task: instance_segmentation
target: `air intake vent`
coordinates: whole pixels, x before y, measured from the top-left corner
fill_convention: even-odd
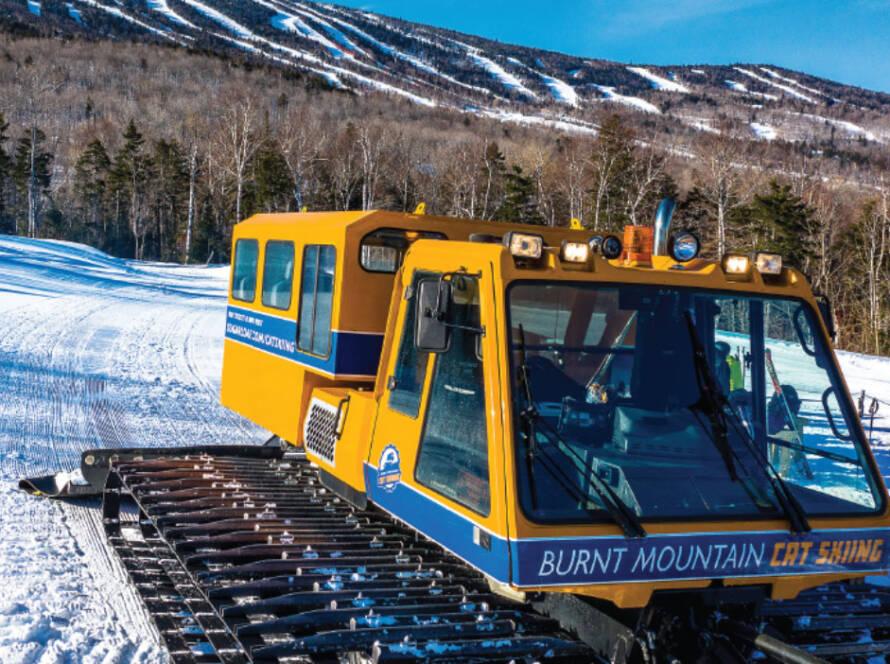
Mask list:
[[[314,397],[310,404],[309,415],[306,419],[304,426],[304,439],[307,451],[332,464],[334,463],[338,409],[334,406]]]

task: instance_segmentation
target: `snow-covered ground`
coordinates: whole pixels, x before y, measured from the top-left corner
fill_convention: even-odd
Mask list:
[[[0,565],[0,664],[129,663],[153,664],[167,661],[153,628],[114,557],[106,550],[96,500],[71,505],[30,497],[16,488],[18,478],[78,468],[81,450],[98,447],[179,445],[197,443],[260,443],[268,434],[218,404],[227,267],[189,267],[118,260],[81,245],[0,236],[0,536],[3,544]],[[875,451],[883,468],[890,469],[890,359],[843,353],[839,355],[852,393],[863,391],[884,401],[875,424]]]
[[[30,497],[17,489],[18,478],[78,468],[81,450],[98,447],[182,445],[196,443],[261,443],[266,433],[218,404],[227,268],[186,267],[121,261],[84,246],[0,236],[0,537],[3,546],[0,563],[0,664],[20,664],[166,662],[166,656],[137,596],[127,586],[124,573],[106,549],[96,500],[69,505]]]

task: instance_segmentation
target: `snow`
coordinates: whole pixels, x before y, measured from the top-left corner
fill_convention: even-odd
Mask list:
[[[872,132],[859,125],[852,122],[811,114],[801,114],[805,117],[830,124],[840,128],[854,135],[861,136],[867,140],[882,143],[885,142],[879,138]]]
[[[176,37],[182,37],[178,35],[176,36],[171,35],[127,14],[116,7],[111,7],[100,3],[95,0],[78,0],[81,2],[134,24],[146,30],[182,45],[185,45]]]
[[[655,105],[638,97],[628,96],[622,95],[616,92],[614,86],[605,86],[593,84],[593,86],[601,92],[605,96],[607,100],[613,101],[627,105],[646,112],[660,114],[661,112]]]
[[[484,56],[479,48],[470,45],[456,40],[454,42],[463,48],[467,57],[477,66],[485,70],[505,87],[512,91],[513,90],[533,99],[537,98],[536,94],[525,86],[519,78],[513,74],[508,72],[502,67],[491,59]]]
[[[526,69],[539,77],[550,90],[553,95],[557,100],[575,107],[578,107],[579,98],[573,87],[564,81],[548,75],[531,67],[512,57],[507,57],[508,61],[515,65]],[[537,59],[536,62],[541,62]]]
[[[181,16],[170,8],[166,0],[146,0],[148,8],[162,14],[172,21],[189,28],[198,29],[195,25]]]
[[[758,138],[764,139],[768,141],[772,141],[777,137],[777,133],[774,127],[760,122],[751,122],[749,126]]]
[[[182,1],[206,17],[216,22],[243,39],[256,39],[256,36],[246,27],[219,11],[197,0],[184,0]]]
[[[791,87],[763,77],[749,70],[739,67],[734,67],[735,70],[760,82],[780,89],[792,96],[811,103],[818,103],[814,99]]]
[[[703,70],[695,68],[690,70],[693,73],[701,75],[706,75],[706,72]]]
[[[80,24],[83,25],[82,17],[78,9],[76,9],[71,3],[66,3],[67,10],[70,17]]]
[[[41,16],[41,4],[34,0],[27,0],[27,6],[29,11],[37,16]]]
[[[735,91],[772,100],[778,100],[778,96],[756,91],[749,90],[743,83],[732,80],[724,80],[726,85]]]
[[[83,245],[0,236],[0,410],[0,530],[4,546],[0,561],[0,664],[51,664],[60,662],[160,664],[168,659],[136,593],[128,585],[125,572],[105,545],[98,500],[61,503],[31,497],[17,489],[18,478],[78,468],[80,452],[87,448],[181,445],[200,443],[260,443],[268,434],[218,404],[228,268],[180,266],[119,260]]]
[[[329,40],[310,27],[300,18],[294,15],[279,12],[270,19],[271,24],[279,30],[287,32],[291,32],[302,35],[325,46],[331,54],[336,58],[342,58],[345,54]]]
[[[811,93],[823,96],[829,96],[824,93],[814,88],[804,85],[797,80],[789,77],[784,76],[773,70],[765,67],[759,67],[760,70],[772,77],[787,82]]]
[[[653,88],[668,91],[684,93],[688,93],[690,89],[673,79],[677,77],[671,74],[671,78],[665,78],[654,73],[643,67],[628,66],[627,69],[632,72],[650,81]]]

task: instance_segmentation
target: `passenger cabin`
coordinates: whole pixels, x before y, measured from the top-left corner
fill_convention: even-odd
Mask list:
[[[409,246],[417,239],[467,240],[475,234],[477,239],[499,241],[506,230],[522,226],[438,216],[380,211],[352,211],[256,215],[235,226],[227,313],[221,403],[293,444],[302,445],[302,425],[314,387],[372,386],[377,372],[386,321],[392,299],[394,277]],[[581,231],[533,227],[554,247],[567,237],[586,241],[587,235]]]

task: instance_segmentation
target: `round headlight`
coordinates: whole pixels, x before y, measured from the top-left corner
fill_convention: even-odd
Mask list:
[[[618,259],[621,255],[624,248],[621,241],[616,235],[608,235],[603,238],[601,246],[601,251],[604,257],[610,260]]]
[[[596,253],[601,249],[603,238],[601,235],[593,235],[588,241],[588,245],[590,249],[591,253]]]
[[[684,263],[692,260],[698,255],[700,248],[700,243],[697,237],[691,232],[685,232],[672,236],[669,241],[668,248],[670,256],[677,262]]]

